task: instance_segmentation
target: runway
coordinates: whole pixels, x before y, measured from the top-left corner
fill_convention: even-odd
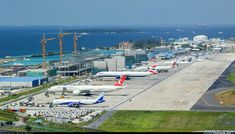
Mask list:
[[[208,89],[213,83],[224,71],[230,64],[234,60],[235,54],[228,53],[224,54],[219,54],[211,59],[206,59],[195,62],[182,70],[169,77],[155,85],[149,88],[149,89],[134,97],[129,101],[127,101],[116,107],[115,110],[190,110],[191,108],[200,98]]]

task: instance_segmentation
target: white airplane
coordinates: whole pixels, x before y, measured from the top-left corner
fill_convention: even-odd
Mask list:
[[[162,71],[166,72],[170,70],[171,69],[175,68],[177,65],[177,61],[179,60],[176,60],[176,61],[171,64],[172,65],[166,66],[157,66],[153,68],[150,69],[157,70],[158,72],[162,72]]]
[[[165,71],[165,72],[173,68],[175,68],[178,62],[178,60],[177,60],[174,62],[169,66],[158,66],[158,64],[156,63],[153,65],[149,67],[147,66],[139,67],[134,69],[134,71],[141,71],[139,70],[144,71],[151,69],[149,70],[157,70],[158,72]]]
[[[153,70],[149,70],[145,72],[141,72],[127,71],[123,71],[117,72],[119,71],[113,72],[109,72],[105,71],[97,73],[95,76],[98,77],[111,77],[120,76],[124,75],[128,77],[143,77],[155,74],[157,74],[157,71]]]
[[[116,82],[115,82],[113,86],[109,85],[111,86],[103,85],[98,86],[92,85],[78,85],[74,86],[66,85],[54,86],[48,89],[49,92],[71,92],[75,95],[78,95],[82,93],[89,94],[92,92],[108,92],[120,89],[124,89],[125,87],[123,86],[124,80],[125,82],[126,76],[124,75]]]
[[[53,101],[53,105],[67,105],[69,107],[77,107],[81,105],[90,105],[100,103],[105,102],[103,93],[101,93],[96,99],[90,100],[85,100],[87,99],[82,100],[66,99],[54,99]]]
[[[159,64],[155,63],[154,65],[150,66],[142,66],[134,68],[133,71],[147,71],[151,69],[152,68],[154,68]]]

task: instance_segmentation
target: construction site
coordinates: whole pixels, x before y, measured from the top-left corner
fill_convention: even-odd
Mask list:
[[[105,56],[95,52],[81,52],[81,54],[78,52],[77,43],[78,38],[82,36],[82,34],[77,35],[77,34],[78,33],[74,32],[74,39],[73,37],[74,42],[73,46],[74,50],[73,50],[72,54],[67,54],[63,53],[63,38],[72,34],[73,33],[62,33],[61,30],[57,37],[50,38],[46,38],[46,34],[43,34],[41,41],[42,54],[41,55],[42,58],[39,57],[31,58],[24,57],[23,59],[18,58],[16,59],[9,59],[4,60],[1,66],[1,75],[5,77],[6,76],[10,76],[10,78],[0,82],[4,83],[0,85],[4,88],[7,87],[9,88],[14,86],[13,83],[11,84],[10,80],[11,80],[17,84],[17,80],[13,78],[16,77],[25,78],[25,84],[21,83],[21,87],[27,87],[27,83],[32,81],[26,77],[40,77],[48,80],[45,82],[49,82],[52,81],[58,77],[68,76],[72,76],[91,75],[91,74],[93,70],[93,64],[94,60],[101,59],[107,56]],[[57,38],[59,41],[59,57],[51,56],[47,53],[46,48],[48,44],[50,45],[49,41],[56,40]],[[54,57],[53,59],[48,59],[47,56],[51,57],[49,58]],[[36,85],[41,85],[44,83],[42,82],[38,84]]]

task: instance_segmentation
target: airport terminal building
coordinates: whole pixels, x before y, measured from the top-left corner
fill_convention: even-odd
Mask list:
[[[43,77],[0,77],[0,88],[7,87],[23,88],[24,87],[35,87],[41,85],[46,82],[48,81],[48,79]]]

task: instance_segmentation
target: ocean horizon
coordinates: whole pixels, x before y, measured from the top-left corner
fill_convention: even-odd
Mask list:
[[[177,38],[188,37],[192,40],[193,36],[204,34],[211,38],[218,38],[227,39],[235,37],[235,26],[217,26],[197,25],[194,26],[157,26],[153,27],[149,26],[101,26],[83,26],[79,27],[73,26],[25,26],[0,26],[0,51],[1,49],[0,57],[2,58],[6,56],[15,56],[37,54],[41,54],[41,45],[40,41],[42,37],[43,33],[45,33],[47,38],[57,37],[61,29],[63,33],[64,32],[69,32],[86,33],[79,38],[77,42],[78,48],[79,49],[83,47],[87,49],[94,49],[98,47],[110,47],[118,44],[123,41],[136,41],[144,39],[153,39],[160,40],[161,36],[166,41],[170,38],[179,39]],[[73,34],[63,37],[63,52],[73,52]],[[48,41],[46,48],[47,52],[59,52],[59,40],[57,39],[56,40]]]

